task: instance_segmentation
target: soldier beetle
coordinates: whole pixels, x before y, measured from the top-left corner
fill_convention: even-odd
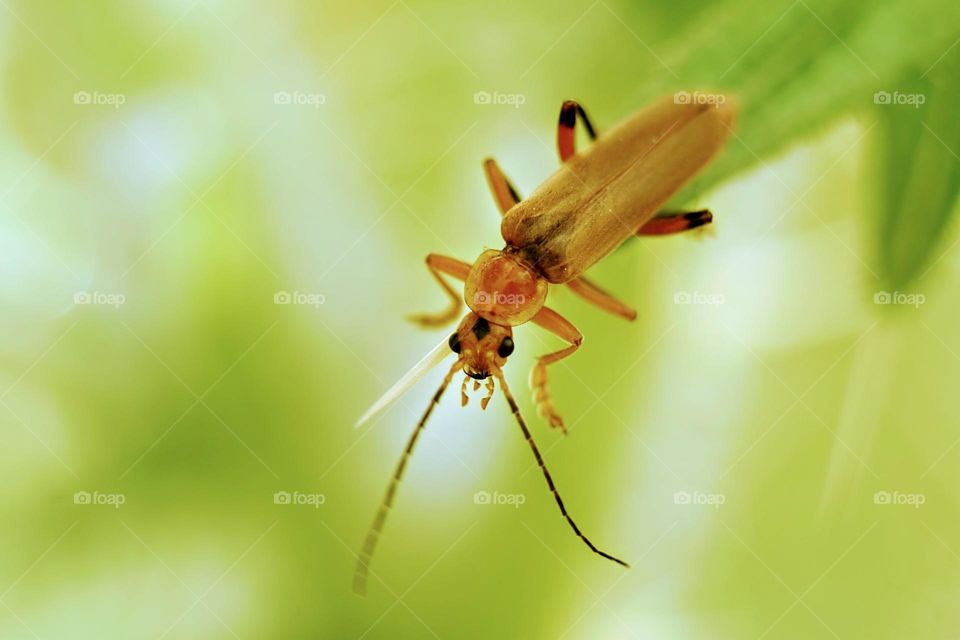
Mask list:
[[[636,311],[581,275],[590,267],[630,237],[671,234],[711,223],[712,215],[708,210],[674,213],[661,212],[661,207],[722,148],[734,124],[736,109],[728,99],[694,103],[669,97],[657,101],[599,138],[582,106],[572,100],[562,103],[556,139],[562,166],[526,199],[522,199],[492,158],[483,162],[487,181],[502,215],[501,230],[505,248],[483,252],[473,264],[433,253],[425,260],[430,273],[450,298],[450,307],[441,313],[416,315],[409,319],[424,327],[439,327],[457,320],[464,301],[469,308],[453,335],[432,350],[357,421],[359,427],[408,390],[418,379],[452,353],[457,356],[410,437],[364,543],[355,572],[355,590],[365,592],[370,562],[410,456],[428,418],[457,372],[463,371],[462,404],[467,405],[467,386],[472,378],[474,391],[486,380],[486,393],[480,404],[485,409],[498,382],[564,518],[577,536],[596,554],[626,567],[627,563],[599,549],[584,535],[568,513],[501,370],[514,349],[512,328],[529,321],[568,342],[567,347],[538,357],[529,378],[538,411],[554,429],[567,430],[554,406],[548,389],[547,367],[577,351],[583,338],[574,325],[545,304],[550,285],[565,285],[580,298],[608,312],[633,321]],[[575,150],[576,122],[580,121],[593,143],[580,153]],[[445,275],[465,282],[462,296],[444,279]]]

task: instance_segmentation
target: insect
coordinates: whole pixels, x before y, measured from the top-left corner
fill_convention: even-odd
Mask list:
[[[428,270],[450,299],[449,308],[440,313],[415,315],[409,319],[424,327],[440,327],[456,321],[465,301],[469,309],[454,333],[430,352],[359,419],[358,426],[376,415],[452,352],[457,356],[409,438],[358,558],[354,587],[360,594],[366,590],[370,562],[409,458],[427,421],[457,372],[465,373],[460,396],[464,407],[468,403],[467,386],[472,379],[475,392],[485,380],[486,394],[480,403],[484,410],[499,385],[563,516],[575,533],[594,553],[626,567],[628,563],[599,549],[583,534],[568,512],[505,379],[503,368],[514,349],[513,327],[531,322],[565,340],[568,346],[537,358],[529,379],[538,412],[554,429],[567,430],[554,405],[548,387],[548,367],[576,352],[583,337],[573,324],[545,304],[550,285],[565,285],[586,302],[631,321],[637,312],[581,275],[631,236],[664,235],[691,229],[713,221],[709,210],[663,213],[660,208],[720,150],[733,128],[736,108],[726,99],[716,104],[677,104],[669,97],[657,101],[599,138],[584,109],[575,101],[565,101],[561,108],[556,139],[562,166],[524,201],[492,158],[483,162],[486,178],[502,216],[501,233],[506,245],[502,250],[485,250],[473,264],[436,254],[426,256]],[[581,122],[593,144],[578,153],[575,148],[576,123]],[[465,282],[462,296],[445,280],[445,276]]]

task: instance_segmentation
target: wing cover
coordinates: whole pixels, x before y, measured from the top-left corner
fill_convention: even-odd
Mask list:
[[[577,153],[525,200],[513,207],[503,218],[501,232],[508,245],[527,249],[542,274],[552,283],[564,283],[577,276],[618,246],[655,215],[662,205],[698,172],[722,147],[732,130],[736,109],[729,99],[722,105],[692,104],[675,104],[671,96],[660,100],[614,128],[581,153]]]

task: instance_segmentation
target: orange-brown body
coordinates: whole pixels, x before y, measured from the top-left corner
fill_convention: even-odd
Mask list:
[[[451,350],[458,355],[411,436],[357,561],[356,590],[364,591],[374,548],[408,459],[424,425],[457,371],[466,373],[461,389],[463,405],[467,403],[467,386],[472,378],[475,391],[485,379],[488,393],[480,404],[485,408],[494,391],[494,380],[498,381],[562,513],[577,536],[596,554],[627,567],[625,562],[597,548],[579,529],[568,513],[505,380],[502,370],[514,348],[512,327],[531,322],[568,342],[567,347],[539,356],[529,377],[538,411],[555,429],[567,430],[548,393],[547,367],[577,351],[583,337],[574,325],[546,305],[549,284],[563,284],[586,301],[630,321],[637,312],[583,277],[583,272],[633,235],[666,235],[712,222],[709,210],[664,214],[660,208],[719,151],[732,129],[736,109],[724,98],[708,104],[678,104],[667,97],[633,116],[603,136],[583,152],[575,152],[574,129],[578,116],[592,138],[597,136],[581,105],[568,100],[561,108],[557,137],[562,167],[523,201],[492,159],[484,162],[488,181],[503,217],[500,230],[506,246],[501,250],[485,250],[473,264],[431,253],[426,266],[451,299],[451,307],[442,313],[413,316],[413,321],[428,327],[447,325],[458,317],[464,301],[470,309],[445,345],[439,345],[379,400],[359,421],[366,421],[403,393]],[[465,282],[462,298],[442,276],[454,277]]]

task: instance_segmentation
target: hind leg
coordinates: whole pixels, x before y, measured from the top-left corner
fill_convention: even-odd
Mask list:
[[[713,218],[712,213],[707,209],[690,212],[661,213],[643,225],[635,234],[639,236],[664,235],[676,233],[697,228],[712,222]]]
[[[585,277],[581,276],[566,283],[570,290],[585,301],[607,312],[621,317],[627,320],[632,321],[636,319],[638,313],[633,308],[618,299]]]

